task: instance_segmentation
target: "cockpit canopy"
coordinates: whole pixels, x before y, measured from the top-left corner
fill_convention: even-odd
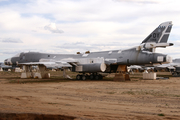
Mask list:
[[[22,53],[19,53],[14,56],[12,57],[20,57],[20,54]]]

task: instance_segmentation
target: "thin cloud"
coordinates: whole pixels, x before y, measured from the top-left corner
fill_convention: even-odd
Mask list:
[[[112,1],[121,2],[128,2],[135,3],[148,4],[158,4],[158,2],[152,0],[146,1],[148,0],[114,0]]]
[[[30,30],[33,32],[38,32],[35,30]]]
[[[65,43],[62,45],[53,46],[60,49],[92,49],[96,46],[90,46],[92,45],[85,44],[82,42],[77,42],[75,43]]]
[[[47,25],[43,28],[46,30],[48,30],[53,33],[63,33],[65,31],[60,30],[57,28],[55,23],[51,23]]]
[[[174,25],[172,31],[172,33],[169,38],[169,42],[173,42],[175,46],[164,49],[159,53],[168,53],[174,57],[179,55],[173,55],[174,51],[180,51],[179,35],[180,17],[177,16],[180,11],[179,5],[180,1],[174,0],[170,1],[154,0],[110,0],[104,1],[100,0],[96,1],[78,0],[75,1],[71,0],[55,0],[51,1],[47,0],[29,1],[10,1],[8,2],[1,2],[0,7],[1,14],[0,19],[0,28],[1,34],[0,43],[0,50],[1,52],[5,50],[11,52],[18,49],[21,51],[34,49],[38,52],[61,53],[74,53],[77,51],[83,52],[87,50],[94,51],[100,51],[118,49],[125,49],[139,45],[144,38],[156,27],[162,22],[169,20],[172,20]],[[11,56],[10,54],[2,54],[0,60],[0,61]],[[4,38],[15,38],[13,37],[21,39],[19,40],[15,40],[1,39]],[[66,34],[61,34],[64,30]]]
[[[0,2],[7,1],[9,0],[0,0]]]
[[[23,43],[20,39],[12,38],[5,38],[1,40],[3,41],[1,42],[8,43]]]
[[[93,44],[89,44],[81,42],[77,42],[75,43],[65,43],[61,45],[59,45],[53,46],[53,47],[61,49],[70,49],[85,50],[94,50],[99,51],[99,47],[101,50],[101,48],[105,48],[111,50],[111,46],[112,47],[118,50],[118,49],[122,48],[120,49],[124,48],[123,49],[128,47],[129,46],[135,46],[139,44],[137,43],[124,43],[120,42],[122,43],[115,42],[109,43]]]
[[[175,46],[180,46],[180,40],[175,41],[173,42]]]

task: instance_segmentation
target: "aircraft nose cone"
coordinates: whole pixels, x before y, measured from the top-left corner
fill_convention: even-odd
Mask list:
[[[7,62],[7,60],[9,59],[5,59],[4,62],[5,65],[9,64]]]
[[[5,65],[12,65],[11,58],[7,58],[9,59],[5,59],[4,62]]]

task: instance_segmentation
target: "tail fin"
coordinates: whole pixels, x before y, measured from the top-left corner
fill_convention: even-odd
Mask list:
[[[167,43],[169,35],[171,31],[172,25],[172,21],[168,21],[168,22],[161,23],[151,34],[142,41],[142,43],[146,43],[150,42],[157,43]]]
[[[172,26],[172,22],[170,20],[169,22],[165,22],[161,24],[147,37],[143,40],[141,44],[141,48],[143,48],[143,50],[153,52],[155,52],[155,49],[158,47],[162,47],[166,48],[167,46],[171,46],[174,44],[172,43],[167,43],[169,35],[171,31]]]

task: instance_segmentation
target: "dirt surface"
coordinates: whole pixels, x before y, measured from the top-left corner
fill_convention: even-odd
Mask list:
[[[180,119],[180,77],[170,77],[169,79],[149,80],[142,80],[142,74],[137,74],[131,75],[131,81],[123,82],[116,82],[112,81],[112,78],[105,78],[104,80],[94,81],[86,80],[88,81],[67,80],[57,76],[62,76],[61,72],[55,72],[51,73],[52,79],[20,79],[20,73],[6,72],[0,72],[0,120],[10,119],[17,119],[21,120],[26,119],[60,119],[91,120],[103,120],[108,119],[112,120],[121,119],[146,120],[156,119],[157,120],[171,119],[176,120]],[[162,76],[168,76],[169,73],[163,73]],[[73,73],[72,76],[76,76]]]

